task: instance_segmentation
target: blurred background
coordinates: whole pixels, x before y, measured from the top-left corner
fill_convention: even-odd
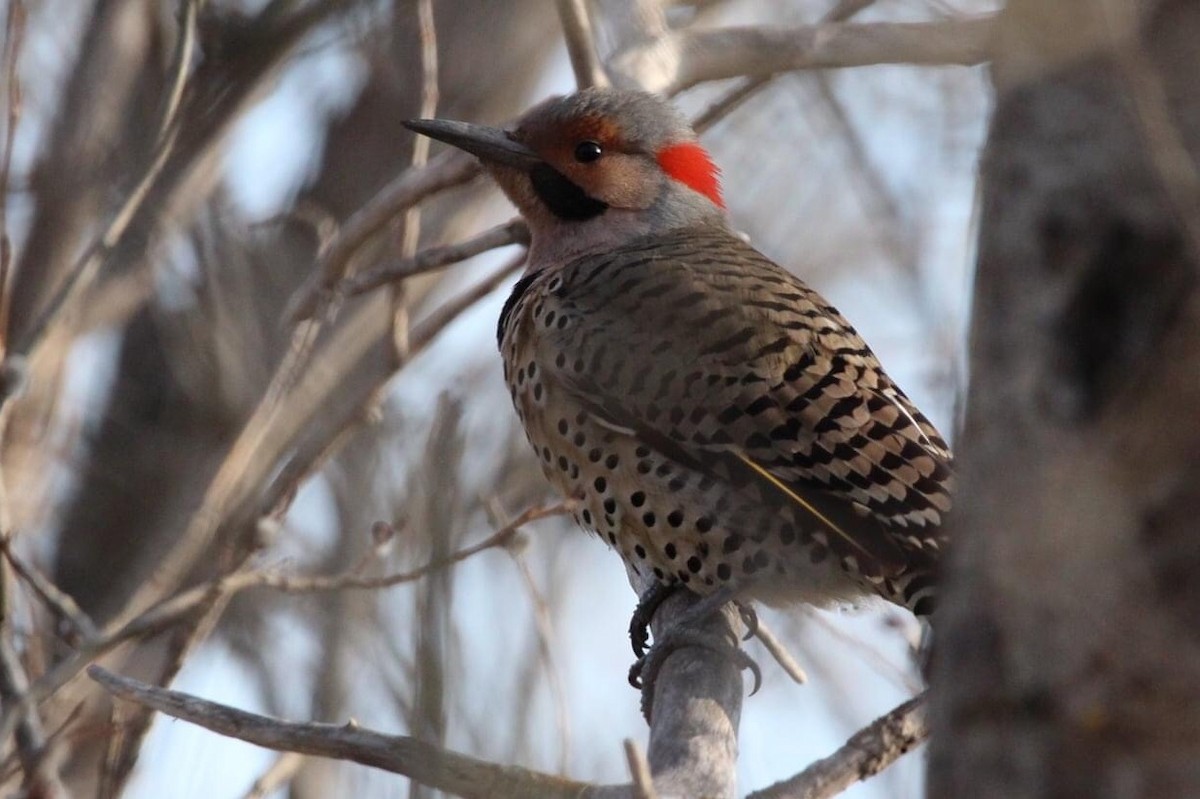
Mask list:
[[[330,240],[413,160],[413,138],[399,123],[433,108],[435,115],[496,124],[574,83],[557,17],[546,0],[432,0],[432,32],[416,0],[329,1],[8,0],[4,8],[5,209],[8,353],[25,386],[2,410],[3,524],[17,558],[41,571],[99,627],[118,623],[179,588],[250,563],[292,573],[380,575],[411,568],[479,541],[528,507],[554,502],[511,411],[494,342],[496,319],[513,277],[496,277],[520,250],[512,245],[354,297],[336,297],[319,325],[290,324],[287,303],[314,280]],[[260,587],[205,604],[181,626],[108,655],[113,669],[253,711],[416,735],[464,753],[606,783],[628,779],[622,739],[645,739],[637,692],[627,686],[629,615],[636,601],[617,556],[558,516],[529,524],[511,545],[490,549],[421,580],[386,589],[296,595]],[[756,246],[818,288],[857,326],[895,378],[943,431],[952,436],[961,389],[977,159],[990,101],[983,68],[889,66],[780,75],[703,135],[722,169],[731,218]],[[404,779],[347,763],[281,756],[160,717],[142,740],[144,722],[79,679],[57,689],[39,714],[65,784],[78,795],[145,797],[431,797]],[[872,607],[762,614],[810,676],[795,685],[753,641],[746,646],[764,668],[764,688],[744,704],[740,764],[743,791],[791,775],[921,688],[910,650],[919,630],[904,611]],[[496,190],[478,179],[422,203],[419,220],[395,218],[358,247],[349,268],[360,272],[400,261],[405,252],[457,241],[513,217]],[[58,665],[89,632],[10,573],[4,638],[31,682]],[[666,1],[671,25],[796,24],[820,20],[831,0]],[[994,10],[986,0],[882,0],[864,4],[855,21],[932,21]],[[846,794],[857,798],[921,796],[921,752]],[[730,88],[707,83],[676,98],[694,116]],[[9,749],[0,791],[12,796],[21,780]],[[255,795],[251,785],[274,766],[284,785]],[[436,47],[436,98],[430,93],[430,44]]]

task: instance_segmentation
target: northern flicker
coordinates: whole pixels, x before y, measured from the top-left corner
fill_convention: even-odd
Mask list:
[[[726,218],[717,168],[684,118],[668,103],[644,92],[590,88],[534,107],[509,131],[441,120],[412,120],[409,128],[475,154],[527,221],[532,236],[527,267],[501,313],[497,336],[515,408],[548,478],[564,496],[579,498],[576,520],[616,549],[634,570],[706,595],[726,587],[745,599],[827,605],[877,594],[922,616],[933,608],[933,580],[944,516],[951,507],[951,452],[935,428],[891,380],[855,329],[820,295],[734,234]]]

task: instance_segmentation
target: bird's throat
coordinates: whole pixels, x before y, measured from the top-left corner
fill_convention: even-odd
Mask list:
[[[579,222],[594,218],[602,214],[609,208],[607,204],[590,196],[580,187],[548,164],[543,164],[535,167],[529,174],[534,191],[550,212],[561,220]]]

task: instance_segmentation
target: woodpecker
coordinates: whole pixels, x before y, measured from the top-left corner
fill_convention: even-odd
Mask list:
[[[951,507],[952,453],[936,429],[892,381],[854,327],[813,289],[735,235],[727,221],[717,167],[683,116],[665,101],[644,92],[595,88],[546,101],[526,113],[510,131],[445,120],[413,120],[407,127],[475,155],[528,223],[531,239],[527,268],[504,307],[497,328],[505,375],[517,413],[551,483],[565,496],[579,499],[576,521],[615,548],[634,571],[704,595],[727,589],[740,598],[776,605],[801,602],[824,607],[878,595],[923,616],[931,611],[943,520]]]

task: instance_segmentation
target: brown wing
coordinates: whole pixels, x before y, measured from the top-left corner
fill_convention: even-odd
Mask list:
[[[546,303],[554,321],[541,333],[550,353],[574,352],[574,359],[552,358],[557,380],[614,425],[632,431],[673,456],[701,463],[733,458],[838,534],[865,549],[878,552],[881,533],[902,549],[937,549],[942,516],[950,509],[951,453],[934,427],[891,381],[865,343],[841,315],[801,281],[725,230],[693,229],[576,261],[550,282]]]

